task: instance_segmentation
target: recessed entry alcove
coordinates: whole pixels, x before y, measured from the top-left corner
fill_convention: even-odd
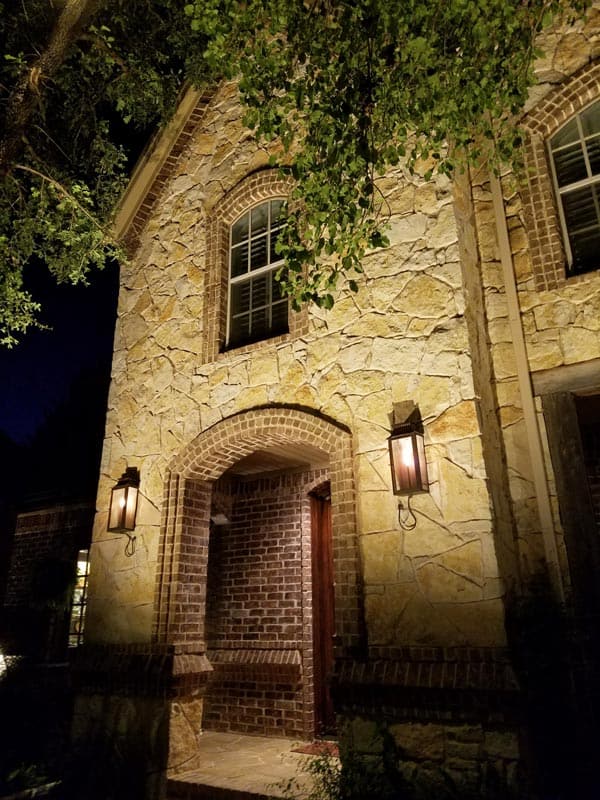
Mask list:
[[[168,482],[160,556],[161,572],[157,588],[156,639],[175,647],[175,651],[202,657],[208,667],[202,687],[202,729],[309,739],[335,730],[335,718],[328,690],[328,678],[334,666],[334,641],[339,652],[356,645],[359,635],[358,561],[350,433],[345,428],[303,409],[275,407],[252,410],[227,419],[200,435],[173,466]]]

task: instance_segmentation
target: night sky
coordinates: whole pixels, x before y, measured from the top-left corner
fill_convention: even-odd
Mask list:
[[[118,266],[112,265],[101,272],[95,271],[90,277],[90,286],[56,285],[44,267],[39,267],[31,286],[33,296],[43,304],[39,318],[53,330],[31,329],[16,346],[9,350],[0,346],[0,430],[18,444],[28,444],[50,413],[66,400],[76,378],[85,370],[93,369],[105,370],[109,368],[115,319],[118,278]]]

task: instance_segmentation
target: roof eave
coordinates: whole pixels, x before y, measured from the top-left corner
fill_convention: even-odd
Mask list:
[[[190,86],[182,92],[182,98],[173,116],[165,127],[157,133],[136,164],[130,180],[118,206],[113,227],[113,235],[118,242],[126,237],[130,227],[155,180],[199,101],[202,95],[202,91]]]

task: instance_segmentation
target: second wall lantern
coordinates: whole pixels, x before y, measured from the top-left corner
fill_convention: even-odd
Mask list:
[[[392,433],[388,440],[392,473],[393,489],[395,495],[409,495],[421,492],[427,492],[429,488],[424,446],[423,426],[419,410],[412,400],[393,405]]]
[[[138,469],[134,467],[128,467],[112,489],[108,525],[108,532],[127,533],[135,529],[137,507],[140,478]]]

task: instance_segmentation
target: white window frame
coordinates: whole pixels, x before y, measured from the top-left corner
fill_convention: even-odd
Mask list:
[[[280,196],[274,196],[263,200],[248,208],[233,221],[229,227],[227,302],[226,333],[225,349],[231,349],[267,339],[284,333],[279,331],[274,332],[268,331],[263,338],[253,339],[250,331],[249,339],[231,345],[232,301],[233,287],[248,282],[262,275],[270,274],[280,268],[283,263],[283,259],[279,259],[254,270],[248,270],[240,276],[232,277],[233,229],[236,223],[245,216],[249,216],[248,240],[248,266],[251,258],[251,245],[252,239],[250,226],[252,211],[264,205],[268,205],[267,246],[267,254],[270,259],[270,243],[272,227],[271,212],[271,202],[279,200],[285,202],[287,198]],[[256,307],[268,309],[268,323],[270,329],[272,322],[273,303],[270,282],[268,283],[269,301],[267,305]],[[250,315],[254,309],[250,306]]]
[[[549,137],[547,145],[554,189],[558,200],[557,204],[564,249],[567,259],[567,274],[577,274],[573,272],[574,258],[570,242],[569,227],[565,216],[563,204],[563,196],[589,186],[600,184],[600,174],[592,175],[592,169],[589,159],[585,136],[580,116],[589,108],[596,104],[600,104],[600,99],[596,99],[585,107],[574,114]],[[560,187],[557,174],[554,155],[562,150],[572,146],[578,141],[582,146],[583,157],[588,177]],[[558,133],[571,123],[575,118],[578,135],[578,139],[554,149],[552,147],[552,141]],[[598,228],[600,224],[600,202],[594,195],[594,202],[598,224],[593,226],[589,226],[589,229]],[[593,136],[600,137],[600,131]],[[598,267],[600,268],[600,255],[599,253]]]

